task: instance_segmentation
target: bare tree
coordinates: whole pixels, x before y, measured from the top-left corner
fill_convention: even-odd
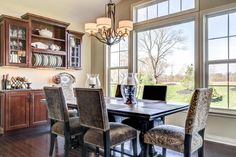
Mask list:
[[[165,72],[165,68],[167,65],[165,61],[167,56],[172,53],[173,49],[178,48],[178,44],[184,41],[183,32],[180,30],[176,31],[172,30],[169,28],[159,28],[161,29],[157,29],[143,32],[139,34],[139,41],[138,39],[139,46],[139,50],[147,53],[148,57],[143,58],[139,58],[139,61],[145,64],[151,64],[150,67],[152,68],[153,74],[156,84],[159,82],[159,77]]]

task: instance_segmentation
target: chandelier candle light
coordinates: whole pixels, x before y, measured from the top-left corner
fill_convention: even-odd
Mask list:
[[[115,3],[114,3],[110,0],[110,1],[105,7],[106,17],[103,17],[97,18],[96,23],[86,23],[85,26],[85,32],[92,36],[96,38],[101,42],[109,46],[113,45],[120,42],[125,37],[129,35],[129,32],[133,30],[133,22],[129,20],[125,20],[119,21],[119,26],[115,31],[115,23],[116,25],[115,16]]]

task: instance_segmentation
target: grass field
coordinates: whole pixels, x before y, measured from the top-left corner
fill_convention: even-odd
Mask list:
[[[215,89],[218,94],[217,97],[213,97],[216,98],[222,96],[222,100],[219,100],[211,103],[211,107],[218,108],[223,108],[236,109],[236,91],[232,89],[236,88],[234,87],[230,87],[229,92],[229,99],[227,95],[228,91],[227,87],[217,86],[212,86],[211,88]],[[181,84],[177,84],[175,85],[170,85],[168,86],[167,95],[167,101],[170,102],[180,102],[189,103],[192,95],[192,92],[187,93],[189,94],[179,92],[185,89],[184,88]],[[139,90],[138,88],[137,94],[138,98],[140,98],[142,97],[143,87],[142,85],[139,85]],[[116,85],[112,85],[111,88],[111,96],[113,96],[115,95]],[[229,106],[227,105],[229,104]],[[228,102],[229,100],[229,103]]]

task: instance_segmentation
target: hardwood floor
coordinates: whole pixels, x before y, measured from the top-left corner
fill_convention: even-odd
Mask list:
[[[41,127],[24,130],[13,132],[3,136],[0,136],[0,157],[46,157],[48,156],[49,148],[49,128],[46,126],[41,126]],[[229,146],[221,144],[217,144],[212,142],[206,142],[205,153],[205,157],[236,157],[236,147]],[[58,140],[56,144],[56,149],[54,149],[53,157],[63,157],[64,148],[63,150],[64,141],[63,138],[58,138]],[[182,157],[182,154],[172,151],[167,150],[167,157]],[[70,152],[70,157],[79,157],[80,155],[80,150],[76,149],[75,149]],[[89,157],[91,157],[95,156],[93,153],[89,153]],[[125,148],[129,148],[129,143],[127,143]],[[194,154],[193,157],[197,157],[197,154]],[[120,156],[117,152],[115,156]],[[158,147],[155,149],[160,150]]]

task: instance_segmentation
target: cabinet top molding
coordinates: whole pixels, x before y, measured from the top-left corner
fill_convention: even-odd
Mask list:
[[[15,17],[3,14],[1,15],[0,16],[0,21],[5,20],[3,19],[15,20],[28,23],[30,21],[27,20]]]
[[[59,25],[63,27],[67,27],[71,24],[63,21],[61,21],[54,19],[50,18],[39,15],[34,14],[30,13],[27,13],[21,16],[22,19],[30,20],[34,20],[47,23],[47,24],[49,23],[53,25]]]

